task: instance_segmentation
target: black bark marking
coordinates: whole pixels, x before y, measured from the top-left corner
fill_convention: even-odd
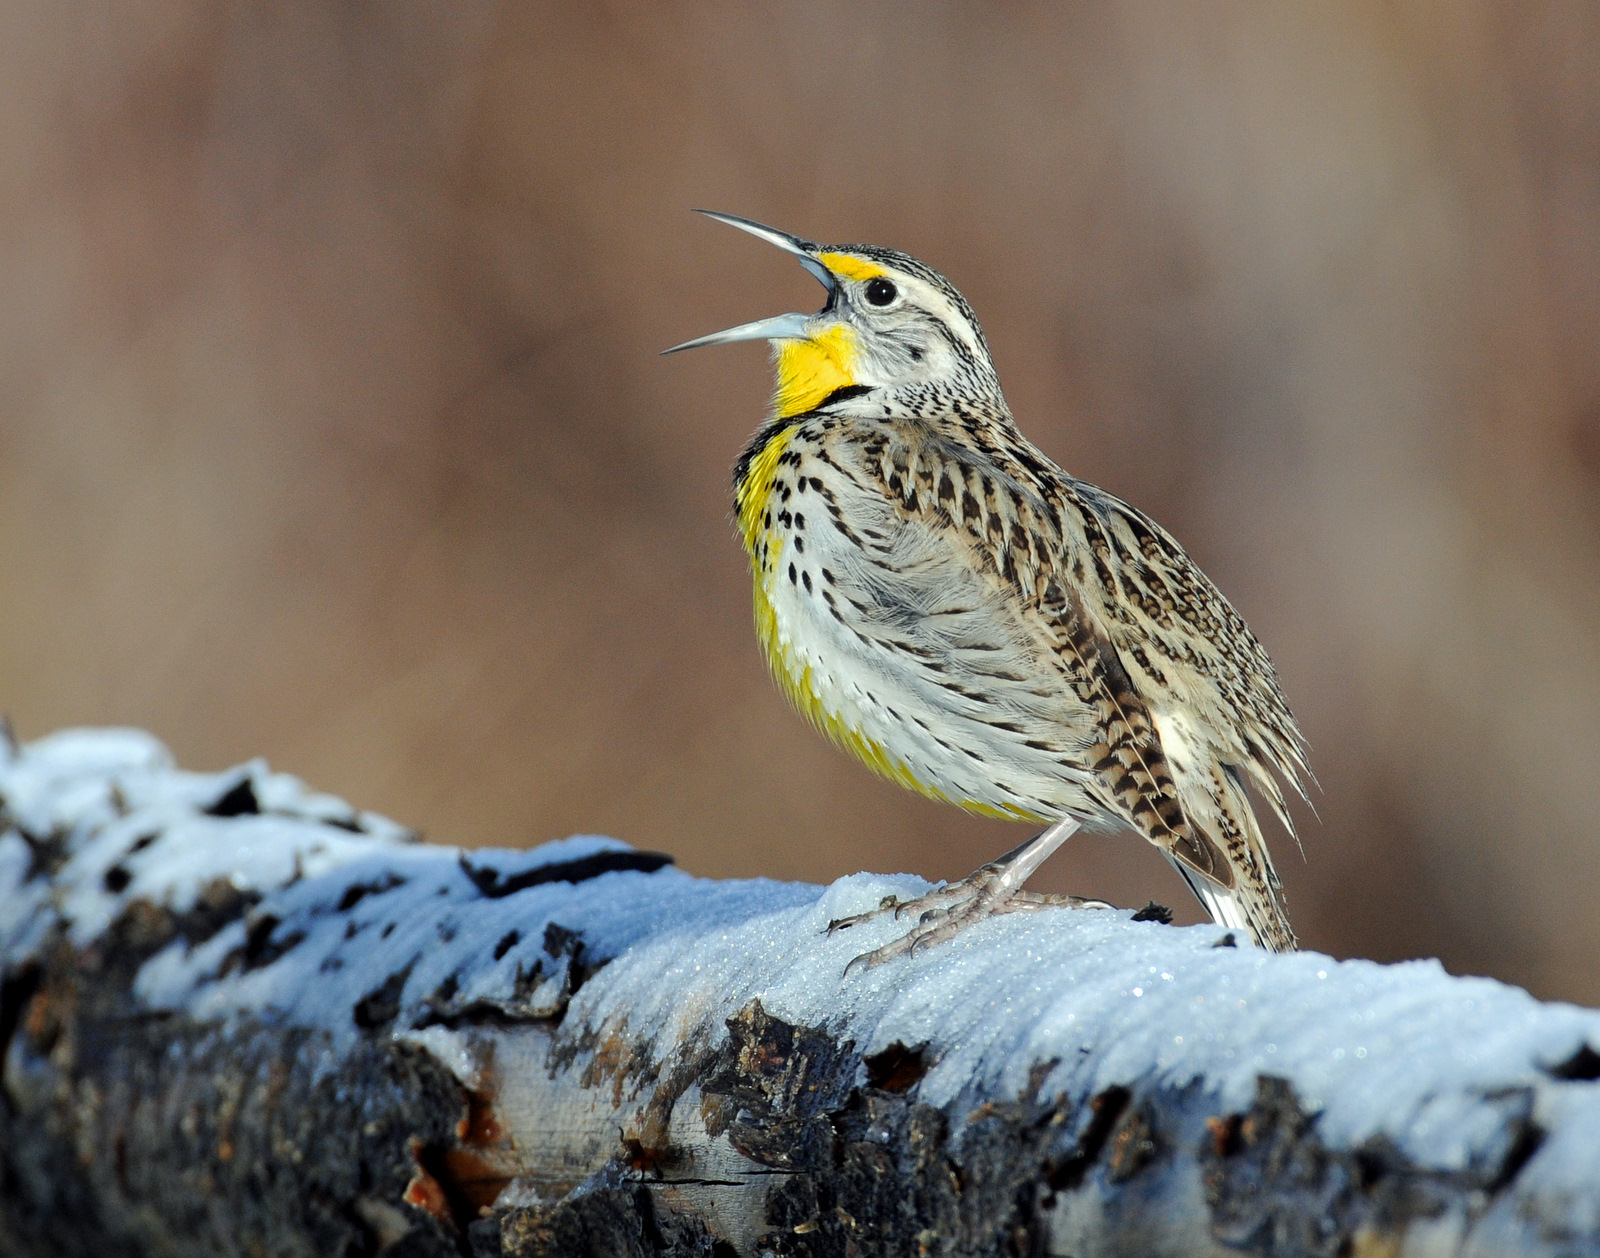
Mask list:
[[[609,962],[609,958],[589,958],[581,933],[552,922],[546,924],[543,940],[544,958],[535,958],[530,965],[519,960],[510,998],[483,999],[461,1004],[454,1003],[459,987],[449,978],[429,998],[411,1025],[414,1030],[439,1025],[454,1029],[467,1026],[509,1026],[537,1021],[555,1027],[561,1024],[572,996]],[[512,930],[498,942],[494,955],[498,961],[522,939],[519,931]],[[547,985],[552,979],[560,979],[554,989]]]
[[[302,941],[305,936],[304,931],[294,929],[281,938],[273,938],[281,919],[270,913],[259,913],[247,919],[245,940],[242,948],[225,959],[221,968],[224,975],[238,970],[248,972],[270,966]]]
[[[917,1084],[931,1067],[926,1044],[920,1044],[909,1048],[896,1040],[880,1053],[862,1058],[869,1087],[897,1094],[907,1092]]]
[[[1592,1082],[1600,1079],[1600,1055],[1586,1041],[1569,1057],[1558,1063],[1543,1068],[1546,1074],[1558,1080]]]
[[[257,890],[237,888],[227,877],[217,877],[210,880],[202,887],[194,905],[186,912],[172,915],[178,933],[184,936],[192,946],[203,942],[231,923],[242,918],[260,902],[261,895]]]
[[[347,887],[336,906],[337,912],[347,912],[367,896],[381,894],[405,884],[405,879],[391,872],[387,872],[379,878],[366,883],[354,883]]]
[[[1111,1136],[1106,1157],[1106,1179],[1110,1184],[1123,1184],[1151,1164],[1162,1153],[1162,1143],[1157,1133],[1153,1113],[1145,1105],[1135,1104],[1126,1109]]]
[[[392,1024],[399,1014],[401,998],[412,967],[408,965],[403,969],[392,973],[380,985],[356,1002],[352,1010],[352,1016],[356,1025],[363,1030],[377,1030]]]
[[[555,882],[580,883],[608,873],[633,871],[651,873],[674,863],[674,858],[668,854],[646,851],[608,851],[577,859],[540,866],[506,876],[497,869],[472,865],[464,854],[460,859],[460,866],[482,895],[491,899],[502,898],[531,887]]]
[[[221,818],[227,818],[259,814],[261,810],[250,777],[245,777],[233,785],[208,807],[203,810],[206,815]]]
[[[1098,1159],[1132,1095],[1128,1087],[1112,1086],[1090,1100],[1091,1117],[1070,1154],[1048,1174],[1049,1187],[1058,1191],[1072,1191],[1081,1186],[1088,1172]]]

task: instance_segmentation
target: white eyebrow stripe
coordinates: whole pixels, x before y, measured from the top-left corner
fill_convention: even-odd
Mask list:
[[[914,284],[918,303],[942,326],[951,342],[973,357],[983,355],[984,349],[972,324],[960,307],[936,286],[916,276],[897,273],[897,277],[910,286]]]

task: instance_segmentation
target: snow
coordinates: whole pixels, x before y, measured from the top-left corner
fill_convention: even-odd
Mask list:
[[[178,938],[143,966],[135,990],[147,1004],[222,1022],[243,1014],[325,1029],[336,1051],[368,1033],[351,1013],[393,976],[387,1033],[420,1043],[467,1078],[472,1056],[440,1021],[473,1009],[528,1019],[567,1010],[563,1029],[619,1030],[657,1055],[721,1041],[728,1018],[754,998],[787,1022],[824,1026],[867,1052],[925,1043],[935,1064],[920,1086],[920,1100],[933,1105],[1022,1092],[1036,1063],[1056,1061],[1043,1090],[1080,1096],[1141,1080],[1180,1086],[1202,1078],[1222,1109],[1247,1108],[1261,1073],[1289,1079],[1332,1147],[1384,1133],[1420,1165],[1464,1169],[1497,1155],[1505,1108],[1530,1088],[1536,1120],[1551,1134],[1518,1183],[1558,1202],[1577,1230],[1600,1228],[1600,1085],[1555,1080],[1547,1070],[1587,1044],[1600,1048],[1600,1011],[1537,1002],[1522,990],[1485,979],[1451,977],[1433,960],[1388,965],[1220,945],[1223,929],[1134,922],[1126,911],[1056,910],[995,918],[926,953],[844,979],[845,964],[907,927],[886,917],[828,937],[826,923],[926,889],[920,878],[858,874],[828,886],[696,879],[672,868],[540,882],[500,896],[487,895],[462,861],[505,881],[632,849],[610,838],[576,837],[523,852],[474,851],[417,844],[401,826],[319,794],[257,762],[218,775],[180,772],[155,740],[134,731],[70,731],[31,743],[0,765],[7,828],[0,836],[0,968],[15,968],[57,927],[78,946],[98,937],[137,896],[185,913],[219,880],[260,900],[246,916],[205,939]],[[215,817],[203,810],[248,779],[261,814]],[[65,861],[49,879],[36,870],[35,847],[55,835]],[[574,994],[573,969],[610,963]]]
[[[193,908],[212,881],[222,878],[241,892],[264,892],[301,878],[317,878],[373,850],[374,841],[403,842],[408,833],[388,820],[360,813],[333,797],[311,792],[289,775],[273,774],[259,760],[219,775],[175,771],[166,749],[149,735],[137,730],[66,730],[32,743],[0,770],[10,828],[6,835],[12,852],[25,834],[41,841],[60,836],[70,859],[55,880],[55,910],[79,946],[101,935],[131,899],[143,898],[182,914]],[[203,811],[247,781],[261,815],[213,817]],[[0,856],[0,890],[17,859]],[[0,933],[13,914],[0,909]]]

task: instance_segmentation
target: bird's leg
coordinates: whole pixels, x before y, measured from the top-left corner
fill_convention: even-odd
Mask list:
[[[1024,892],[1019,889],[1029,876],[1080,827],[1076,819],[1066,818],[962,879],[907,902],[888,899],[875,911],[830,922],[829,934],[887,913],[916,916],[917,925],[900,938],[872,952],[856,957],[846,969],[846,974],[858,968],[871,969],[908,952],[935,945],[994,913],[1028,911],[1046,907],[1111,907],[1101,901]]]
[[[990,898],[999,903],[1017,894],[1016,890],[1037,867],[1078,828],[1077,823],[1069,819],[1055,824],[956,882],[944,884],[922,896],[902,902],[895,896],[886,896],[877,908],[864,913],[830,921],[826,930],[830,934],[891,913],[897,918],[915,912],[921,919],[972,899],[980,887],[995,892]],[[1028,893],[1027,900],[1031,902],[1036,897]],[[1068,901],[1075,901],[1074,897],[1063,897]]]

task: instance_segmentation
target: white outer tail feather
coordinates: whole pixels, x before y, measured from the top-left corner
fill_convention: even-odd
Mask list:
[[[1216,924],[1243,931],[1252,941],[1261,942],[1259,933],[1251,924],[1244,906],[1233,892],[1216,885],[1170,856],[1168,861],[1184,879],[1186,883]]]
[[[1272,951],[1293,951],[1297,944],[1284,909],[1280,885],[1242,779],[1237,773],[1221,772],[1211,778],[1216,793],[1183,801],[1190,825],[1205,828],[1208,819],[1219,819],[1224,811],[1242,831],[1251,868],[1234,868],[1234,889],[1222,887],[1171,857],[1167,857],[1217,924],[1244,931],[1255,944]]]

